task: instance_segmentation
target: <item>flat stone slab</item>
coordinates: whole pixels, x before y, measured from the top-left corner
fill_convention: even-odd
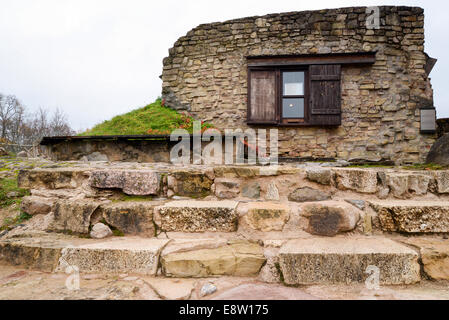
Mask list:
[[[263,253],[263,248],[256,243],[242,240],[232,240],[228,241],[218,240],[189,240],[183,241],[177,240],[171,244],[161,253],[161,264],[163,274],[169,277],[192,277],[196,278],[222,275],[235,276],[254,276],[258,274],[263,264],[266,260]]]
[[[311,239],[299,239],[289,241],[281,247],[279,254],[280,267],[286,284],[291,285],[354,283],[365,282],[373,274],[369,267],[379,269],[379,284],[412,284],[420,281],[420,267],[418,263],[418,254],[406,246],[384,238],[313,238]]]
[[[449,202],[445,201],[406,201],[371,201],[369,202],[373,209],[377,211],[381,227],[383,231],[395,232],[418,233],[449,233]]]
[[[149,275],[156,275],[159,261],[159,255],[162,249],[170,240],[148,239],[127,239],[121,238],[105,242],[100,242],[64,248],[62,251],[57,271],[62,272],[69,266],[74,266],[78,267],[80,272],[93,273],[99,272],[106,273],[129,273]]]
[[[183,201],[175,201],[167,203],[162,206],[155,208],[154,221],[161,230],[169,232],[203,232],[207,231],[218,232],[233,232],[237,230],[238,216],[236,209],[238,203],[234,201],[198,201],[187,200]]]
[[[125,194],[138,196],[157,195],[160,188],[160,175],[156,172],[148,170],[100,170],[96,171],[93,171],[90,180],[90,185],[93,187],[103,189],[121,189]]]
[[[429,238],[429,239],[418,237],[420,238],[412,238],[401,241],[405,243],[413,246],[418,248],[420,252],[421,258],[422,263],[424,268],[424,272],[430,277],[435,280],[449,280],[449,240]]]

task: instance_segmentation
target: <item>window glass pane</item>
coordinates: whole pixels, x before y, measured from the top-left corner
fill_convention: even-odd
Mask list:
[[[304,95],[304,72],[283,72],[283,95]]]
[[[282,111],[283,118],[304,118],[304,99],[302,98],[284,98],[283,101],[283,113]]]

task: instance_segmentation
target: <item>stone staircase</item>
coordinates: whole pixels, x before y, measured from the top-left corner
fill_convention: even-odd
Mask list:
[[[365,282],[373,272],[378,272],[381,284],[393,285],[418,283],[421,278],[449,279],[447,255],[449,247],[446,237],[449,232],[449,171],[416,171],[393,169],[330,168],[317,166],[243,167],[175,167],[164,164],[94,164],[72,163],[64,168],[45,168],[20,171],[19,186],[30,189],[32,194],[22,202],[22,210],[34,216],[29,222],[0,236],[0,261],[52,272],[63,272],[67,266],[77,266],[82,273],[128,273],[180,278],[189,277],[243,276],[254,277],[266,282],[282,282],[289,285],[327,284]],[[116,236],[103,239],[92,239],[87,237],[94,224],[103,223],[112,228]]]

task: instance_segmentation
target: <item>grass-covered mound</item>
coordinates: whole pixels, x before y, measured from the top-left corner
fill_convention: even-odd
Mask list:
[[[193,133],[193,123],[194,119],[190,116],[186,114],[180,113],[174,110],[164,106],[161,99],[157,99],[155,102],[149,105],[115,117],[110,120],[105,121],[80,134],[82,136],[133,135],[160,135],[169,134],[176,129],[186,129],[189,133]],[[202,123],[202,129],[212,127],[210,124]]]

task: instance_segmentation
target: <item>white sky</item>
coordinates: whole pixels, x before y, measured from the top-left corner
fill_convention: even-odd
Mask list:
[[[14,94],[27,106],[33,110],[39,107],[60,108],[65,111],[74,129],[84,129],[111,117],[145,105],[155,100],[161,94],[161,84],[162,60],[177,39],[199,24],[272,13],[341,7],[373,5],[402,5],[419,6],[425,9],[426,52],[439,60],[431,75],[438,118],[449,117],[449,92],[447,88],[449,69],[448,2],[440,0],[387,2],[383,1],[343,0],[338,1],[320,0],[309,1],[299,0],[198,0],[184,1],[166,0],[160,1],[64,0],[0,0],[0,92],[4,94]]]

